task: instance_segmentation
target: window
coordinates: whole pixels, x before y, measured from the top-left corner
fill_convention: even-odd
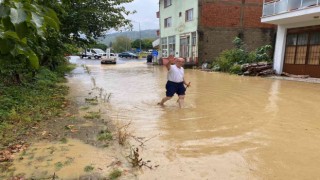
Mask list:
[[[168,6],[172,5],[172,0],[164,0],[164,8],[168,7]]]
[[[167,41],[167,37],[163,37],[165,38],[161,38],[161,42],[162,52],[162,57],[168,57],[167,50],[168,52],[167,47],[168,49]]]
[[[319,65],[320,63],[320,32],[307,32],[303,33],[299,32],[299,33],[288,34],[287,37],[286,47],[285,58],[285,64],[300,64]]]
[[[185,18],[186,23],[188,21],[192,21],[193,19],[193,9],[190,9],[186,11]]]
[[[166,27],[171,27],[172,25],[172,19],[170,16],[168,19],[167,17],[164,21],[164,25],[166,29]]]
[[[175,36],[172,36],[168,37],[169,51],[169,55],[173,55],[174,57],[175,53]]]

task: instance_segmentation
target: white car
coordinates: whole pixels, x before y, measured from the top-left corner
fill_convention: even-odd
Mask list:
[[[106,56],[106,53],[102,50],[97,48],[94,48],[90,49],[86,49],[85,52],[84,51],[81,55],[81,58],[87,57],[89,59],[93,58],[95,59],[99,59],[103,56]]]
[[[116,64],[117,56],[115,53],[110,53],[110,54],[109,58],[108,56],[103,56],[101,59],[101,64]]]

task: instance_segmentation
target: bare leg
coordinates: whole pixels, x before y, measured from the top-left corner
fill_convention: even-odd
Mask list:
[[[163,106],[165,102],[171,99],[173,97],[164,97],[161,101],[161,102],[157,104]]]
[[[179,107],[182,108],[184,104],[184,98],[185,96],[184,95],[180,95],[179,98],[178,103],[179,101]]]

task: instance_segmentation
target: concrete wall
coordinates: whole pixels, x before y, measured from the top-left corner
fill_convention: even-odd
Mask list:
[[[184,33],[193,32],[197,30],[198,22],[198,4],[197,0],[172,0],[172,5],[168,7],[164,8],[164,0],[160,0],[160,30],[161,28],[160,36],[162,37],[166,37]],[[193,8],[193,21],[185,22],[185,11],[191,9]],[[164,25],[164,19],[169,18],[167,17],[172,17],[172,27],[169,27],[165,28]],[[181,13],[181,17],[179,17],[179,13]]]
[[[232,40],[237,36],[243,39],[247,46],[248,50],[253,50],[263,45],[269,44],[274,45],[275,29],[274,25],[260,23],[262,12],[262,0],[199,0],[199,51],[199,60],[200,62],[213,60],[224,50],[233,48]]]
[[[160,0],[160,38],[172,36],[175,36],[175,55],[176,57],[180,57],[180,35],[183,34],[190,34],[193,32],[197,31],[198,25],[198,1],[196,0],[172,0],[172,5],[165,8],[164,5],[164,0]],[[187,10],[192,9],[193,9],[193,19],[194,20],[185,22],[185,14]],[[172,26],[170,27],[164,27],[164,20],[169,17],[172,17]],[[160,41],[160,52],[162,51],[161,44],[162,44]],[[189,48],[191,52],[191,44]],[[162,53],[160,53],[160,56],[162,56]]]

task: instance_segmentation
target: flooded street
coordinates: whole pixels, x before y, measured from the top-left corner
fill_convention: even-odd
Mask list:
[[[68,84],[70,88],[70,98],[78,102],[84,101],[94,86],[103,89],[107,94],[111,94],[108,105],[98,107],[116,123],[127,124],[131,122],[130,129],[131,134],[144,140],[143,146],[131,138],[130,143],[135,147],[139,147],[139,153],[144,162],[150,160],[149,165],[155,167],[151,170],[145,167],[130,176],[124,176],[120,179],[250,179],[320,179],[320,115],[319,107],[320,103],[320,84],[316,84],[254,77],[241,77],[227,74],[203,72],[189,69],[185,70],[186,81],[190,81],[192,86],[186,91],[185,107],[180,109],[175,97],[166,103],[164,107],[156,105],[165,94],[165,87],[167,71],[164,67],[159,66],[147,65],[144,60],[118,60],[117,65],[101,65],[99,60],[89,60],[72,57],[70,61],[79,65],[68,78]],[[109,164],[119,160],[115,157],[106,157],[116,149],[99,149],[82,143],[76,140],[70,140],[67,144],[54,144],[40,143],[34,144],[26,154],[25,161],[15,161],[16,173],[24,173],[37,177],[35,173],[37,169],[46,167],[45,174],[57,171],[60,178],[65,179],[76,179],[84,175],[83,168],[89,165],[106,174],[110,170]],[[85,124],[75,126],[76,130],[84,126],[93,126],[98,121],[91,121],[87,120]],[[20,171],[26,169],[31,163],[35,169],[28,168],[30,172]],[[89,67],[90,73],[85,73],[84,67]],[[40,162],[35,165],[30,159],[35,159]],[[97,123],[97,130],[103,128]],[[56,165],[53,169],[51,164]],[[83,112],[79,112],[82,117]]]
[[[197,70],[186,70],[186,80],[192,82],[192,87],[187,89],[185,108],[179,109],[175,98],[169,101],[164,108],[156,105],[165,94],[166,68],[157,66],[146,65],[144,61],[131,62],[128,60],[116,65],[100,65],[99,61],[72,59],[76,63],[81,64],[85,63],[91,70],[91,74],[96,80],[96,84],[112,94],[110,104],[114,110],[110,115],[117,120],[127,122],[132,121],[135,135],[148,138],[154,137],[147,142],[142,150],[142,158],[160,166],[154,170],[145,170],[140,174],[139,179],[260,179],[320,179],[319,165],[320,161],[320,113],[318,109],[320,104],[320,84],[312,84],[308,83],[250,77],[240,77],[226,74],[202,72]],[[70,84],[78,86],[79,90],[90,87],[90,78],[81,76],[88,76],[84,74],[70,78]]]

